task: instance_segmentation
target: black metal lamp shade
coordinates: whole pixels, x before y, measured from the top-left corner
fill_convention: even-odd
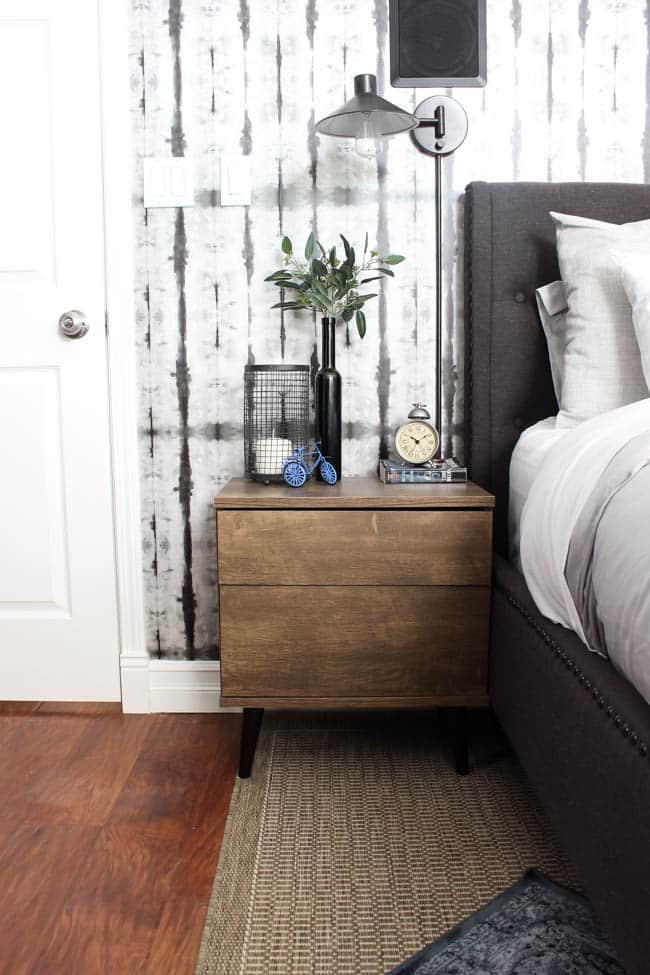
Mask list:
[[[362,139],[377,139],[416,129],[420,121],[412,114],[377,95],[376,78],[373,74],[361,74],[354,78],[355,95],[334,113],[318,121],[315,127],[319,133],[334,137]]]

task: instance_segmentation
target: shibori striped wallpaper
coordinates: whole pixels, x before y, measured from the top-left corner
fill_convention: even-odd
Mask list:
[[[148,644],[153,656],[198,658],[218,655],[213,495],[226,478],[242,473],[242,375],[245,362],[303,362],[317,368],[317,326],[311,317],[268,311],[275,292],[262,280],[279,262],[282,232],[302,243],[312,226],[325,244],[341,232],[360,242],[366,229],[382,251],[402,253],[408,258],[367,311],[368,331],[365,340],[339,333],[338,364],[344,380],[344,471],[350,475],[369,474],[415,398],[434,402],[433,161],[417,152],[406,135],[388,141],[377,160],[361,159],[336,140],[314,136],[313,122],[350,96],[354,73],[377,71],[380,92],[410,108],[432,92],[391,89],[388,83],[388,0],[132,0],[132,85],[135,140],[134,187],[141,454]],[[445,427],[454,449],[462,452],[462,311],[460,195],[469,180],[645,180],[650,174],[649,12],[643,0],[488,0],[488,87],[455,92],[470,115],[468,142],[446,163],[444,388]],[[189,155],[195,160],[196,202],[193,208],[144,210],[142,192],[142,156]],[[251,156],[254,201],[250,207],[219,207],[219,160],[222,152]]]

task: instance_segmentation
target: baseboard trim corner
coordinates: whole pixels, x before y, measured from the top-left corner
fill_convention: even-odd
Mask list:
[[[222,708],[220,704],[220,663],[216,661],[159,660],[147,657],[121,656],[122,701],[124,713],[215,713],[239,709]]]

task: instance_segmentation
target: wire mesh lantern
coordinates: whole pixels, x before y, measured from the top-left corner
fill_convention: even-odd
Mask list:
[[[250,479],[265,482],[282,481],[283,465],[297,447],[307,445],[309,436],[310,371],[307,365],[283,365],[247,365],[244,369],[244,430],[245,474]]]

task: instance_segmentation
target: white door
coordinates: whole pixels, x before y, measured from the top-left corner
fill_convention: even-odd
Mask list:
[[[0,700],[120,700],[120,690],[108,410],[105,320],[101,137],[97,13],[95,0],[0,0],[0,541]],[[65,337],[59,329],[58,318],[68,310],[80,310],[91,327],[83,338]]]

